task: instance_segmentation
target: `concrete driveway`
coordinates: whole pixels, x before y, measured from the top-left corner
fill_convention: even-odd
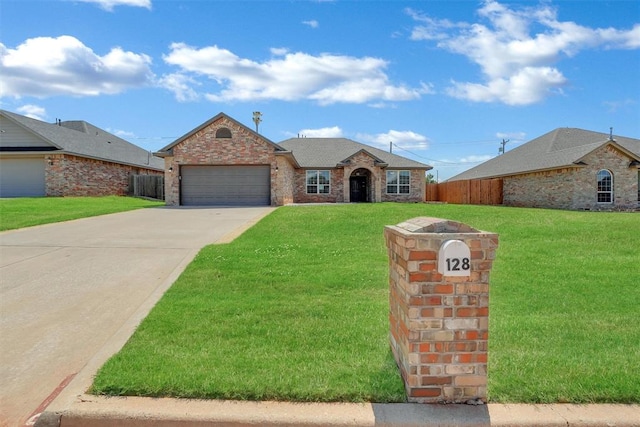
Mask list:
[[[34,415],[40,412],[73,377],[99,353],[102,361],[119,348],[104,348],[117,335],[121,336],[116,347],[125,342],[137,325],[203,246],[216,242],[228,241],[272,211],[272,208],[172,208],[164,207],[126,212],[0,233],[0,426],[23,426]]]

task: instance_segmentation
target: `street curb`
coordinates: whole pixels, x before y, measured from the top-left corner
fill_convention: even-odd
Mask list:
[[[270,427],[290,427],[296,426],[321,427],[420,426],[489,426],[486,406],[451,405],[379,404],[261,402],[217,401],[176,399],[126,398],[110,398],[83,395],[67,410],[57,413],[57,419],[48,414],[41,417],[49,423],[36,423],[36,427],[66,427],[95,426],[101,427],[122,426],[186,427],[190,426],[225,427],[265,426]]]
[[[160,427],[243,427],[249,426],[286,427],[298,426],[313,427],[371,427],[375,426],[414,427],[446,427],[450,426],[473,427],[499,426],[540,427],[636,427],[640,426],[640,405],[597,404],[581,405],[557,405],[494,404],[474,406],[468,405],[406,404],[375,404],[264,402],[251,402],[128,397],[110,397],[79,395],[69,408],[55,412],[45,412],[36,423],[35,427],[79,427],[84,426],[107,427],[149,426]]]

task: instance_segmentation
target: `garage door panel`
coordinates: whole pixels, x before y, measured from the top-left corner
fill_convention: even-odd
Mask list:
[[[0,197],[37,197],[45,195],[45,166],[43,158],[18,158],[16,159],[0,159]]]
[[[196,206],[234,205],[238,206],[247,205],[270,205],[270,165],[250,166],[197,166],[186,165],[181,167],[181,204]]]

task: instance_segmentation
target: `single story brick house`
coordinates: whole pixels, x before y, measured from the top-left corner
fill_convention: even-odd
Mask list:
[[[225,114],[220,113],[154,154],[165,159],[165,197],[167,205],[270,205],[277,206],[292,203],[380,202],[385,201],[418,202],[424,201],[425,187],[425,172],[432,167],[344,138],[292,138],[276,144]]]
[[[84,121],[59,121],[53,124],[30,118],[0,109],[0,197],[77,196],[127,195],[130,175],[163,175],[164,167],[162,160],[154,157],[151,153],[114,135]]]
[[[636,210],[640,205],[640,140],[574,128],[558,128],[499,156],[451,178],[447,181],[503,178],[503,204],[511,206],[553,208],[573,210]]]

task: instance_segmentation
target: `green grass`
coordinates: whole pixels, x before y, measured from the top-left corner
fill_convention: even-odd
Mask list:
[[[266,400],[403,402],[404,390],[388,346],[387,260],[382,227],[418,216],[433,216],[457,220],[500,235],[500,245],[491,280],[489,386],[491,402],[640,402],[640,327],[638,322],[640,263],[640,215],[631,213],[603,213],[450,205],[398,204],[285,207],[278,209],[231,244],[206,247],[150,313],[120,353],[111,358],[97,374],[92,390],[95,394]]]
[[[0,231],[15,229],[100,215],[148,207],[161,206],[163,202],[150,201],[138,198],[113,196],[105,197],[53,197],[0,199]]]

